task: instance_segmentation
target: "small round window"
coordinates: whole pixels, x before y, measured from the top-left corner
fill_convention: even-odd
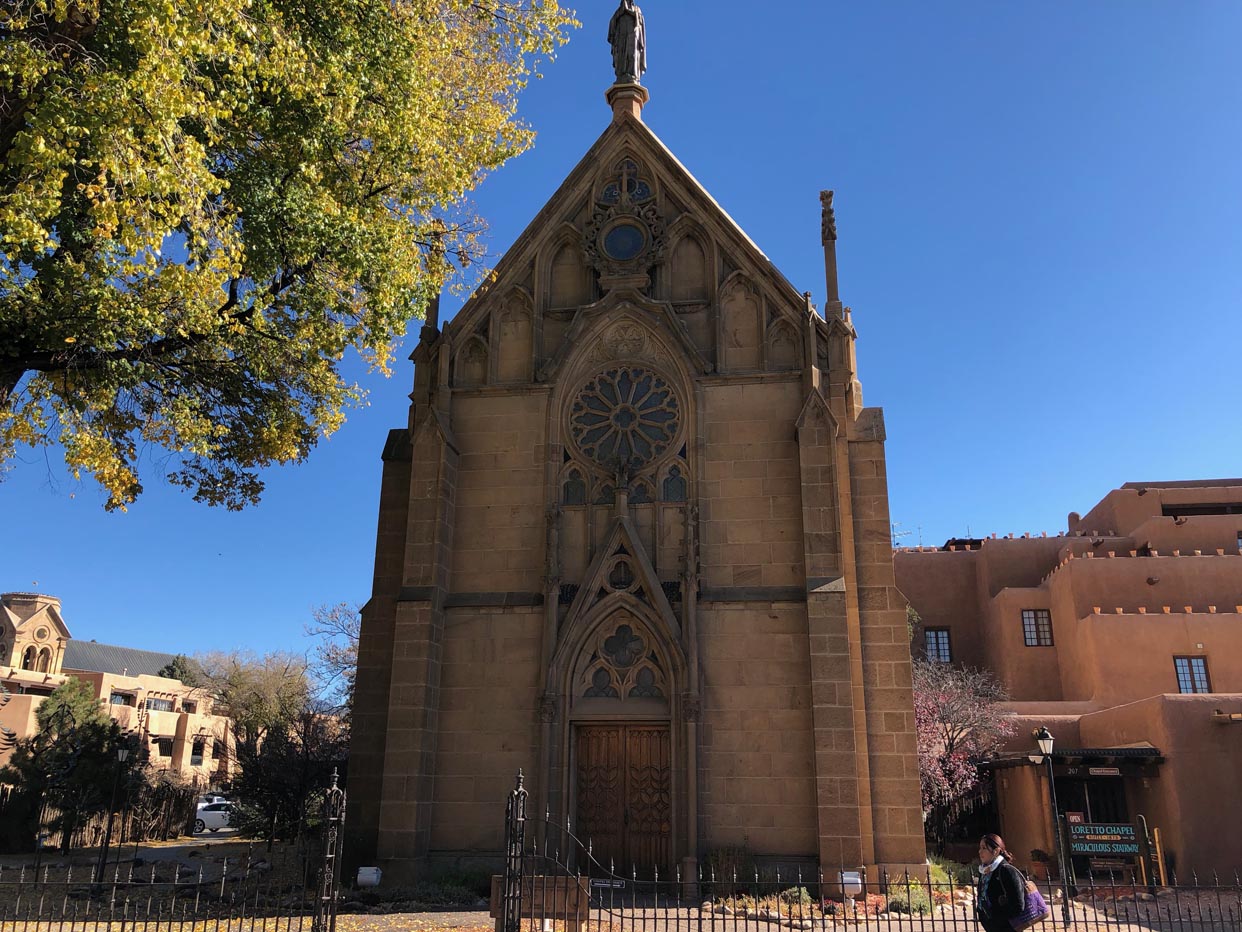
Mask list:
[[[633,260],[641,254],[646,244],[646,235],[642,228],[633,222],[622,222],[609,229],[605,235],[603,244],[604,250],[610,258],[620,261],[626,261]]]
[[[49,632],[46,627],[41,627],[36,630],[35,635],[36,639],[41,640],[46,640],[48,636]]]

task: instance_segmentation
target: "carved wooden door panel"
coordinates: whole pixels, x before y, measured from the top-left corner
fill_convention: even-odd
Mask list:
[[[671,863],[671,763],[669,731],[666,725],[600,725],[579,727],[577,735],[577,820],[575,832],[584,843],[590,841],[595,858],[605,869],[614,864],[617,874],[628,875],[636,867],[644,878],[650,878],[652,869],[658,867],[665,877]]]
[[[630,726],[627,731],[626,845],[629,865],[638,867],[649,878],[651,868],[659,868],[664,878],[669,876],[672,819],[671,808],[671,778],[669,729],[665,726]]]
[[[577,799],[578,817],[572,831],[584,842],[591,844],[594,858],[606,869],[613,863],[619,868],[624,862],[624,726],[609,725],[580,727],[577,734]]]

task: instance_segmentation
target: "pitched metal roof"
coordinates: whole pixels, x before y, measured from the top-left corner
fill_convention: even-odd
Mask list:
[[[81,671],[131,675],[158,675],[158,671],[174,660],[174,655],[75,639],[66,641],[61,671],[67,672],[75,670]]]

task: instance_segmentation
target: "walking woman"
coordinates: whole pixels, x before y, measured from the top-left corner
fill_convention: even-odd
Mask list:
[[[1013,920],[1023,915],[1027,907],[1027,887],[1024,877],[1012,863],[1012,858],[1000,836],[995,834],[988,834],[981,838],[979,845],[980,874],[976,894],[976,917],[985,932],[1014,932]]]

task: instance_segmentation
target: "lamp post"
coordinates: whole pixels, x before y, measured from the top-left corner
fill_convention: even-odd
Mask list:
[[[110,845],[117,794],[122,766],[129,756],[129,748],[123,745],[118,747],[116,753],[117,759],[104,838],[96,873],[95,884],[102,884],[105,873],[108,849]]]
[[[1053,824],[1053,836],[1062,888],[1063,900],[1063,915],[1067,925],[1072,922],[1069,900],[1070,895],[1067,863],[1063,845],[1058,806],[1056,795],[1052,754],[1054,743],[1054,737],[1046,727],[1041,726],[1033,735],[1039,750],[1039,756],[1046,765]]]

